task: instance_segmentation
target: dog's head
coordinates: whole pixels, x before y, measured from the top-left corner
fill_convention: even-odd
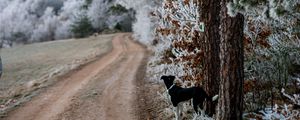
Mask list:
[[[173,83],[176,77],[171,75],[167,76],[161,76],[161,78],[164,82],[167,88],[171,87],[174,83]]]

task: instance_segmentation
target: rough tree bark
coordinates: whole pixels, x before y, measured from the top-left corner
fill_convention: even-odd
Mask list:
[[[243,69],[243,63],[244,59],[243,54],[243,32],[244,18],[242,14],[238,14],[234,17],[230,17],[227,13],[227,9],[226,4],[233,0],[221,0],[221,12],[220,16],[221,18],[221,41],[220,50],[221,65],[220,74],[221,80],[219,94],[220,96],[218,104],[217,120],[242,120],[243,102],[243,76],[244,78]]]
[[[220,22],[220,18],[219,16],[221,7],[220,6],[220,0],[198,0],[200,10],[201,21],[199,22],[204,22],[205,28],[205,32],[201,33],[200,34],[200,40],[204,41],[204,43],[203,47],[205,48],[204,57],[205,61],[204,65],[204,87],[209,96],[213,96],[219,93],[219,85],[220,79],[219,75],[220,69],[220,59],[219,55],[220,51],[220,37],[219,30]],[[207,102],[205,106],[206,112],[209,116],[211,116],[216,113],[215,112],[216,105],[215,101],[214,103]]]

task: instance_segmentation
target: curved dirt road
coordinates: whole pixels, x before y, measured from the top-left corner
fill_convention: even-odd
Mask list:
[[[136,75],[139,74],[139,70],[140,65],[145,65],[146,61],[144,59],[146,55],[146,50],[140,45],[130,40],[130,34],[118,34],[113,40],[113,50],[98,60],[83,67],[77,71],[69,74],[57,83],[41,94],[23,106],[11,112],[6,119],[11,120],[42,120],[65,119],[105,120],[128,120],[137,119],[135,112],[136,84]]]

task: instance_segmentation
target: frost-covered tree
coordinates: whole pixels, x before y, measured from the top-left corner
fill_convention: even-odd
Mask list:
[[[245,79],[248,81],[256,81],[255,89],[245,96],[256,98],[251,101],[246,99],[246,109],[250,111],[256,111],[265,107],[270,103],[274,104],[273,99],[280,99],[280,91],[282,87],[292,86],[290,85],[295,81],[292,74],[294,66],[300,64],[299,42],[300,8],[300,0],[260,0],[256,1],[252,0],[248,1],[244,0],[235,0],[227,4],[229,10],[228,13],[233,16],[238,13],[244,14],[246,21],[244,30],[245,34],[244,45],[245,43]]]
[[[280,93],[282,87],[289,87],[291,92],[298,89],[293,86],[295,79],[293,78],[295,74],[292,69],[296,66],[300,64],[299,53],[300,48],[299,31],[299,24],[300,16],[299,12],[300,0],[234,0],[227,4],[228,11],[227,13],[232,16],[242,13],[245,17],[245,27],[244,32],[245,36],[244,40],[245,50],[245,75],[246,83],[253,83],[252,88],[246,87],[245,100],[246,104],[245,109],[247,111],[256,111],[263,110],[267,107],[276,105],[275,99],[282,99],[281,92]]]
[[[180,74],[176,74],[181,78],[185,80],[193,83],[191,84],[200,84],[203,79],[203,71],[202,73],[203,67],[203,59],[204,49],[201,43],[203,41],[198,40],[201,29],[200,24],[200,18],[198,10],[198,6],[192,1],[188,1],[187,3],[182,0],[176,1],[165,0],[161,9],[159,9],[157,13],[153,13],[159,18],[160,21],[156,31],[158,39],[157,52],[157,56],[160,56],[160,63],[172,66],[173,63],[181,69]],[[165,72],[171,72],[172,70],[170,69]]]
[[[90,7],[88,9],[87,15],[88,13],[88,15],[91,19],[92,24],[95,28],[99,29],[99,31],[104,29],[107,28],[107,24],[106,26],[105,22],[108,18],[108,11],[110,7],[111,5],[112,7],[112,5],[110,0],[93,0]]]
[[[48,7],[45,11],[45,12],[41,18],[40,18],[43,23],[39,24],[36,29],[34,29],[31,37],[32,37],[30,42],[38,41],[42,41],[53,40],[55,39],[56,30],[58,25],[56,24],[59,24],[59,20],[57,16],[55,16],[54,9],[50,7]]]
[[[151,45],[155,35],[154,31],[157,23],[157,20],[152,18],[150,13],[154,10],[161,6],[162,0],[120,0],[116,0],[116,4],[117,3],[127,8],[127,9],[131,9],[135,10],[135,20],[132,26],[134,37],[140,42],[147,45]]]

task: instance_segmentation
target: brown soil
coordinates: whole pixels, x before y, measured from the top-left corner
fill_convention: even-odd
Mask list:
[[[167,115],[164,110],[168,107],[168,103],[165,103],[167,102],[162,99],[164,98],[159,97],[157,92],[166,89],[156,82],[151,81],[147,81],[147,80],[142,78],[140,82],[139,80],[138,83],[137,83],[139,87],[137,87],[138,94],[137,100],[139,103],[137,108],[139,109],[137,111],[139,115],[139,120],[158,120],[171,119],[168,113]]]

